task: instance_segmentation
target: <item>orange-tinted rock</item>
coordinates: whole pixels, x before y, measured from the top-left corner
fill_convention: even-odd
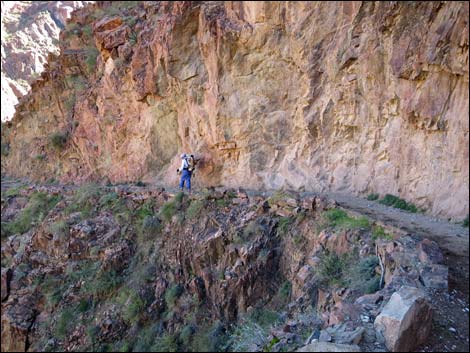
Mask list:
[[[57,58],[49,60],[49,71],[18,106],[12,129],[6,129],[11,152],[2,161],[2,170],[12,174],[48,180],[51,176],[66,181],[94,180],[106,176],[113,182],[145,179],[176,186],[179,154],[189,151],[202,159],[195,176],[200,186],[220,185],[258,189],[286,188],[311,191],[338,191],[363,194],[371,192],[395,194],[429,210],[434,215],[462,218],[469,213],[468,92],[468,4],[464,2],[380,3],[375,6],[353,6],[348,2],[302,2],[277,4],[248,2],[241,4],[202,2],[149,3],[133,8],[137,24],[128,27],[118,18],[96,20],[94,35],[102,53],[80,47],[81,37],[72,34],[62,49],[84,50],[71,68],[61,67]],[[62,152],[47,146],[52,131],[69,131],[70,139]],[[39,163],[35,156],[47,153],[47,158]]]

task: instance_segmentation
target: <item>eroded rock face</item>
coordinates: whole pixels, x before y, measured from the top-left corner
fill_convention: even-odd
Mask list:
[[[424,292],[416,288],[403,286],[398,292],[394,293],[380,314],[376,319],[374,325],[384,336],[386,345],[389,350],[394,352],[413,351],[416,347],[425,342],[430,332],[432,324],[432,310],[430,304],[426,301]]]
[[[469,213],[468,90],[468,2],[375,3],[371,2],[255,2],[144,2],[124,11],[121,20],[109,16],[107,27],[100,25],[112,5],[106,3],[78,11],[72,20],[82,27],[97,25],[92,39],[87,42],[83,33],[73,34],[64,41],[60,58],[50,58],[47,72],[23,101],[8,133],[11,151],[2,166],[8,173],[46,179],[52,176],[65,180],[88,180],[107,176],[113,181],[145,179],[169,184],[177,182],[175,172],[181,151],[191,151],[199,157],[198,180],[200,184],[270,188],[288,187],[309,190],[332,190],[366,194],[372,192],[397,194],[436,215],[463,218]],[[48,145],[51,130],[69,132],[69,140],[60,153]],[[88,49],[96,45],[100,50],[99,56]],[[33,158],[38,155],[46,155],[41,161]],[[136,19],[125,24],[122,18]],[[96,68],[91,64],[96,56]]]
[[[23,1],[1,1],[1,31],[2,35],[1,54],[1,64],[2,68],[1,85],[2,89],[1,100],[1,122],[11,119],[15,112],[14,106],[22,96],[26,94],[30,87],[29,85],[44,69],[49,51],[59,54],[58,45],[59,33],[74,9],[80,8],[92,1],[56,1],[52,2],[44,1],[27,2]]]

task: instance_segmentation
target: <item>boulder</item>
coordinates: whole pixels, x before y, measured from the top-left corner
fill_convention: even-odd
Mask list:
[[[418,255],[421,262],[428,264],[442,264],[444,260],[443,255],[437,243],[428,239],[424,239],[417,245]]]
[[[301,348],[296,352],[361,352],[360,346],[355,345],[350,345],[340,344],[325,342],[314,342]]]
[[[106,17],[97,22],[96,23],[93,27],[94,31],[97,32],[101,32],[111,30],[116,28],[122,25],[124,21],[119,17],[115,16],[113,17]]]
[[[399,291],[394,293],[379,315],[376,319],[374,324],[375,328],[383,334],[387,348],[391,351],[395,352],[400,351],[413,351],[416,347],[425,342],[430,332],[432,323],[432,309],[426,299],[423,291],[413,287],[403,286]]]
[[[448,270],[447,266],[435,264],[431,265],[425,266],[420,270],[420,278],[421,282],[426,286],[424,287],[433,288],[437,288],[446,289],[448,286]]]
[[[325,341],[332,341],[339,344],[359,344],[361,341],[365,331],[364,327],[359,326],[353,329],[348,327],[344,324],[338,324],[340,325],[335,325],[327,328],[321,332],[319,341],[322,341],[322,333],[324,338],[331,338]],[[326,333],[323,332],[326,331]]]

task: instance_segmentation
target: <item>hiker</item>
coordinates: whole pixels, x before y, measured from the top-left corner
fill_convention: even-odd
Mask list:
[[[179,186],[183,192],[184,188],[184,184],[186,183],[186,186],[190,195],[191,191],[191,177],[193,172],[195,168],[195,162],[194,155],[191,154],[191,155],[183,153],[181,156],[182,162],[181,161],[181,166],[177,171],[178,175],[180,173],[182,174]]]

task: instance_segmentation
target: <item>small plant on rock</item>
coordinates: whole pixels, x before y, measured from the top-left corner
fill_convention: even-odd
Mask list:
[[[52,134],[51,134],[49,138],[51,146],[55,149],[58,150],[63,150],[65,147],[67,143],[68,137],[68,133],[66,132],[56,132]]]
[[[173,308],[177,300],[183,292],[183,287],[179,284],[175,284],[166,290],[165,295],[165,301],[168,308],[171,309]]]
[[[365,217],[361,217],[357,218],[349,217],[345,211],[338,209],[331,209],[324,212],[323,216],[329,226],[340,229],[347,229],[364,228],[366,229],[370,227],[369,220]]]
[[[393,239],[392,235],[389,234],[385,232],[385,230],[380,226],[375,226],[372,231],[372,239],[375,241],[379,239],[391,240]]]
[[[468,229],[469,225],[469,217],[467,214],[467,216],[463,221],[462,223],[463,227],[467,227]]]
[[[380,203],[387,206],[393,206],[391,207],[402,209],[410,212],[415,213],[418,211],[417,207],[413,204],[412,203],[408,203],[404,200],[396,196],[390,194],[386,194],[383,199],[378,202]]]
[[[367,200],[371,201],[375,201],[379,199],[379,194],[375,193],[371,193],[373,194],[369,194],[367,197]]]
[[[329,285],[339,285],[343,283],[343,272],[345,268],[345,259],[337,254],[333,252],[325,251],[320,257],[320,262],[318,266],[318,272],[320,279],[324,284]]]

